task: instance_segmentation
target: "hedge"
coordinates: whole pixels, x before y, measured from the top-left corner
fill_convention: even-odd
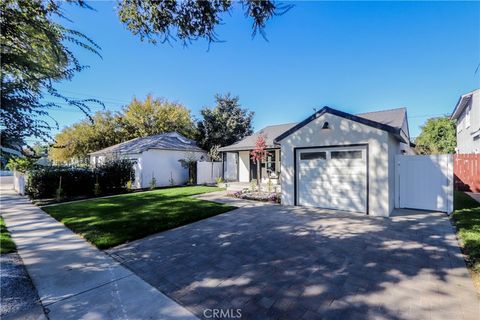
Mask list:
[[[132,162],[126,159],[108,160],[102,165],[94,169],[87,168],[65,167],[52,166],[30,171],[27,173],[26,192],[32,199],[43,199],[56,197],[61,181],[62,195],[66,197],[71,197],[101,195],[109,195],[124,192],[127,188],[128,181],[134,181],[135,174]],[[98,183],[97,192],[94,192],[96,183]]]

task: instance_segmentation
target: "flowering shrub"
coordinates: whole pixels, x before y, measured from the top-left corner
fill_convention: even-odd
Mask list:
[[[258,201],[272,202],[277,203],[281,203],[281,198],[279,193],[271,192],[252,192],[248,189],[244,189],[244,190],[233,193],[233,197],[235,197],[241,199],[251,200]]]

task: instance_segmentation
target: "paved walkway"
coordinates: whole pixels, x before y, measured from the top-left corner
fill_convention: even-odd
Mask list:
[[[94,247],[28,201],[25,197],[18,196],[13,191],[2,189],[0,197],[2,214],[17,246],[18,251],[33,282],[50,320],[63,319],[196,319],[192,314],[108,256]]]
[[[445,214],[401,210],[391,219],[369,217],[338,212],[334,213],[314,209],[287,207],[267,204],[254,206],[232,200],[242,207],[236,210],[123,245],[109,250],[111,255],[138,275],[200,317],[208,318],[210,309],[221,309],[225,312],[235,312],[239,308],[243,319],[395,319],[480,320],[479,301],[466,267],[450,222]],[[232,201],[231,199],[217,199],[214,194],[204,195],[211,200]]]

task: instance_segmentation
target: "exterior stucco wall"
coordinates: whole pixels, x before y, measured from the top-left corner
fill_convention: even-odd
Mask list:
[[[388,153],[389,163],[388,167],[389,175],[389,188],[394,194],[390,194],[389,201],[389,213],[396,207],[395,190],[398,186],[396,185],[396,181],[395,176],[396,172],[395,168],[396,164],[396,155],[401,154],[410,155],[414,154],[407,151],[403,152],[402,151],[406,150],[410,150],[410,146],[406,149],[406,145],[403,143],[399,143],[393,136],[389,135],[388,141],[389,145]]]
[[[142,153],[140,164],[140,183],[142,188],[149,188],[152,177],[156,178],[156,187],[172,185],[170,179],[173,179],[173,185],[180,185],[185,184],[188,180],[188,168],[183,168],[179,160],[181,159],[185,159],[188,153],[184,151],[168,150],[161,150],[151,149]],[[206,157],[206,152],[195,152],[191,154],[194,154],[198,160],[202,156]]]
[[[465,118],[466,111],[468,107],[465,108],[462,113],[457,120],[457,153],[480,153],[480,91],[476,91],[472,96],[470,104],[471,108],[470,119],[470,126],[467,128]]]
[[[250,180],[250,158],[249,151],[239,151],[239,181],[242,182],[249,182]]]
[[[281,141],[281,157],[282,205],[294,205],[294,148],[312,146],[335,146],[355,144],[368,144],[368,155],[369,214],[373,216],[388,216],[394,206],[394,163],[391,156],[398,151],[398,143],[394,143],[396,147],[389,152],[389,148],[394,146],[387,132],[327,113],[309,123]],[[321,127],[327,120],[331,129],[322,131]]]

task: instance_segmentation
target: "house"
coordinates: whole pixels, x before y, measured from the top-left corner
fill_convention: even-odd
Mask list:
[[[456,152],[461,154],[470,153],[480,153],[480,89],[478,89],[461,96],[455,107],[450,119],[456,120],[456,125],[457,145]]]
[[[412,154],[406,108],[401,108],[354,115],[327,107],[324,107],[300,123],[293,123],[267,127],[232,145],[219,148],[224,155],[224,177],[231,181],[247,182],[256,177],[255,166],[248,156],[259,134],[265,136],[270,156],[262,165],[261,176],[262,182],[272,178],[281,185],[282,204],[287,205],[312,206],[330,209],[365,213],[376,216],[389,216],[395,205],[395,155],[400,154]]]
[[[154,177],[156,186],[181,185],[186,183],[189,177],[188,168],[183,167],[181,160],[188,159],[204,160],[208,154],[196,145],[195,141],[191,140],[176,132],[162,134],[132,139],[89,154],[90,158],[90,165],[94,167],[102,163],[107,159],[112,158],[124,158],[131,159],[134,163],[135,175],[134,188],[149,188]]]

